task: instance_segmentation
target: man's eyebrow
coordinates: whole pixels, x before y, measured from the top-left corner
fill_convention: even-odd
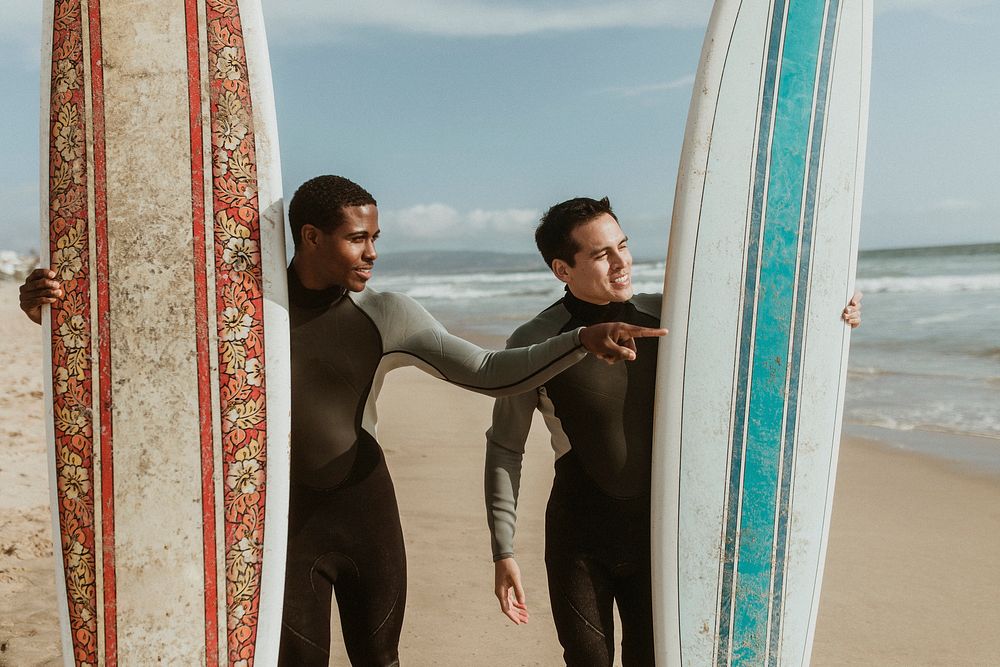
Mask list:
[[[627,235],[620,240],[614,245],[609,245],[594,249],[589,253],[589,256],[593,257],[598,255],[622,244],[628,241]]]

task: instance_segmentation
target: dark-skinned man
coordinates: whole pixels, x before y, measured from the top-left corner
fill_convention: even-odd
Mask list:
[[[634,338],[662,335],[666,332],[617,323],[578,328],[529,347],[496,352],[483,350],[449,333],[410,297],[367,288],[377,256],[375,244],[380,234],[376,201],[366,190],[344,177],[324,175],[305,182],[289,203],[289,222],[296,251],[288,270],[292,375],[292,419],[288,554],[279,664],[291,666],[327,665],[329,658],[330,594],[336,593],[346,648],[353,665],[396,665],[406,594],[405,552],[394,490],[376,434],[375,403],[386,371],[409,364],[464,388],[498,397],[526,391],[592,354],[608,362],[635,359]],[[37,323],[42,306],[63,296],[53,273],[36,270],[21,289],[21,308]]]

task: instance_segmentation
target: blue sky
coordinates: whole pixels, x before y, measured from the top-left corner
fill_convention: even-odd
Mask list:
[[[657,256],[665,247],[677,165],[691,89],[709,9],[705,0],[551,0],[545,3],[472,0],[310,0],[265,3],[287,197],[304,180],[319,173],[341,173],[367,186],[381,203],[384,251],[437,248],[530,251],[532,228],[546,206],[574,195],[610,196],[640,256]],[[876,0],[871,116],[862,234],[862,248],[1000,241],[1000,90],[995,84],[1000,65],[1000,3],[989,0]],[[24,251],[37,246],[39,2],[0,0],[0,113],[4,119],[0,149],[0,247]]]

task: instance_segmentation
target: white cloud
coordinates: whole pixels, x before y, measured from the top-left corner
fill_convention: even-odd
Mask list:
[[[667,26],[688,27],[705,25],[711,4],[702,0],[613,0],[606,2],[587,0],[542,3],[472,0],[352,0],[333,2],[326,0],[306,0],[299,2],[275,2],[264,9],[277,27],[294,30],[300,35],[305,28],[315,31],[313,37],[321,36],[324,31],[362,26],[433,35],[469,37],[519,35],[555,31],[573,31],[610,28]]]
[[[515,233],[520,235],[528,230],[532,230],[540,218],[540,212],[533,209],[514,209],[492,210],[475,209],[468,214],[467,218],[471,226],[479,229],[505,233]]]
[[[533,229],[541,214],[538,210],[517,208],[488,210],[484,209],[475,209],[463,214],[452,207],[441,203],[417,204],[404,209],[383,211],[380,215],[382,228],[394,243],[404,240],[423,241],[459,241],[473,237],[480,239],[486,234],[495,239],[512,238],[520,240]]]
[[[695,79],[695,74],[691,73],[667,82],[654,83],[628,87],[622,86],[612,87],[603,89],[598,92],[615,94],[624,97],[632,97],[644,95],[652,93],[665,92],[680,89],[687,89],[692,85]]]
[[[696,28],[706,26],[712,3],[706,0],[551,0],[543,3],[526,0],[337,0],[303,0],[299,2],[274,2],[266,2],[265,11],[270,27],[295,33],[296,37],[329,40],[357,27],[378,28],[401,32],[453,37],[507,36],[617,28],[645,28],[656,27]],[[876,13],[919,12],[954,22],[968,22],[974,10],[991,5],[996,0],[874,0]]]
[[[453,208],[444,204],[436,203],[416,205],[405,209],[384,212],[381,216],[384,227],[409,237],[423,239],[441,238],[452,235],[459,231],[461,222],[458,212]]]
[[[967,199],[957,198],[946,198],[939,201],[933,205],[933,209],[940,211],[944,211],[965,212],[982,210],[983,206],[981,202]]]
[[[877,13],[902,12],[910,12],[915,11],[925,13],[940,19],[954,22],[965,23],[971,20],[970,10],[991,6],[996,0],[875,0],[875,9]]]

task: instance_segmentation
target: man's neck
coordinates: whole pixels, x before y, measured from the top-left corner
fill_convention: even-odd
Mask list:
[[[581,302],[587,303],[596,306],[607,306],[612,302],[607,300],[603,301],[596,301],[578,296],[577,294],[573,292],[571,288],[567,285],[566,290],[572,297]]]
[[[337,286],[335,285],[326,283],[311,262],[302,255],[297,252],[292,259],[292,267],[302,287],[310,290],[321,291]]]

